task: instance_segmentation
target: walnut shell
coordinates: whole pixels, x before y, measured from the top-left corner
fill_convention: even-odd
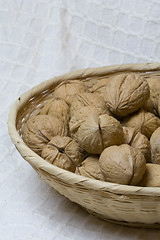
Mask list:
[[[151,98],[149,98],[143,107],[143,109],[147,111],[153,113],[151,114],[157,115],[157,110],[156,112],[154,104]]]
[[[158,105],[158,114],[160,118],[160,98],[159,96]]]
[[[126,144],[122,144],[124,145],[116,146],[111,146],[105,149],[104,150],[100,156],[99,161],[100,167],[106,181],[122,184],[135,185],[139,182],[141,181],[142,177],[145,172],[146,166],[146,161],[144,155],[138,150]]]
[[[156,164],[147,163],[146,166],[146,170],[144,175],[142,179],[138,185],[140,186],[147,187],[160,187],[160,165]]]
[[[102,78],[97,80],[97,81],[93,86],[91,89],[91,92],[96,94],[104,98],[104,97],[106,94],[106,87],[112,78],[113,77],[104,77]]]
[[[151,149],[151,158],[152,162],[156,164],[160,164],[160,127],[156,129],[153,133],[150,139]]]
[[[76,94],[73,100],[73,102],[70,109],[70,116],[72,117],[77,109],[79,109],[85,106],[94,106],[101,114],[108,113],[109,115],[109,111],[107,109],[104,99],[100,96],[97,95],[93,93],[78,93],[80,94]]]
[[[71,136],[76,139],[83,149],[85,149],[88,153],[95,154],[100,154],[103,150],[105,148],[112,145],[118,145],[122,144],[124,140],[123,131],[121,124],[116,119],[112,117],[107,114],[99,115],[99,113],[97,109],[93,107],[89,106],[90,107],[85,107],[81,108],[79,112],[75,112],[74,116],[71,119],[69,125]]]
[[[130,127],[123,127],[124,137],[124,143],[130,145],[132,147],[139,149],[144,155],[147,162],[150,162],[151,160],[151,149],[150,142],[147,137],[139,132],[137,133],[135,133],[134,129]]]
[[[87,87],[82,81],[78,80],[71,80],[69,81],[65,81],[59,84],[55,89],[53,93],[53,96],[56,98],[61,98],[65,100],[63,101],[65,101],[70,105],[72,104],[74,97],[74,95],[78,93],[89,92],[88,88]]]
[[[61,120],[62,121],[66,124],[68,124],[69,120],[69,114],[70,108],[68,104],[62,99],[58,98],[53,98],[53,97],[47,101],[44,105],[40,112],[41,115],[47,115],[54,116]]]
[[[151,77],[147,79],[148,84],[150,88],[150,98],[153,104],[154,111],[157,113],[158,111],[158,102],[160,95],[160,78],[152,77]]]
[[[126,144],[130,144],[131,141],[133,137],[135,132],[133,128],[131,127],[123,127],[124,137],[124,143]]]
[[[77,110],[74,114],[72,118],[70,119],[69,126],[69,131],[72,138],[76,139],[76,136],[75,136],[78,130],[78,129],[83,122],[87,119],[88,115],[96,115],[97,113],[97,109],[93,106],[85,106],[87,107],[82,107],[82,108]]]
[[[134,112],[139,109],[145,104],[148,99],[150,95],[150,91],[149,86],[147,82],[144,78],[137,74],[129,73],[131,74],[125,73],[124,74],[120,74],[114,77],[113,78],[108,84],[106,88],[106,93],[105,98],[104,98],[109,109],[113,115],[120,116],[126,116]]]
[[[105,181],[105,179],[100,169],[98,158],[97,156],[90,156],[84,160],[79,166],[77,166],[75,173],[86,177],[99,180],[104,181]]]
[[[43,158],[52,164],[56,166],[72,172],[74,172],[76,168],[83,160],[84,159],[83,152],[82,148],[80,147],[78,143],[69,137],[56,136],[51,139],[51,140],[43,149],[41,154],[42,158]]]
[[[134,128],[135,132],[140,132],[148,138],[150,138],[152,134],[160,125],[160,119],[153,114],[142,109],[141,110],[133,114],[125,119],[121,122],[122,126],[129,127],[130,127]]]
[[[61,136],[67,135],[67,131],[64,125],[60,120],[55,117],[46,115],[38,115],[36,116],[31,116],[25,124],[24,126],[23,133],[23,139],[26,144],[35,152],[40,155],[43,148],[50,140],[53,136],[58,135],[63,135]]]
[[[139,132],[134,136],[133,135],[133,139],[132,139],[130,144],[131,146],[132,147],[133,147],[140,150],[141,152],[144,156],[146,160],[146,162],[150,162],[151,160],[151,149],[150,142],[147,137]]]

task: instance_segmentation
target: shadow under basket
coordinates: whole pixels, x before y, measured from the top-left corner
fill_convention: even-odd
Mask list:
[[[81,80],[90,87],[102,77],[106,77],[125,72],[137,72],[145,78],[160,78],[160,63],[143,63],[139,64],[126,64],[86,69],[73,72],[48,80],[42,83],[20,96],[13,106],[10,112],[8,122],[8,127],[10,136],[15,146],[25,160],[34,168],[38,175],[46,181],[50,185],[73,202],[77,203],[90,213],[104,220],[120,224],[139,227],[145,227],[160,228],[160,187],[142,187],[123,185],[100,181],[87,178],[59,168],[49,163],[32,151],[22,140],[21,134],[24,123],[26,122],[30,115],[37,115],[45,102],[50,98],[56,86],[63,81],[70,80]]]

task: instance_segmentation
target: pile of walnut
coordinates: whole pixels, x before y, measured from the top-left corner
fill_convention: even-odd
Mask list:
[[[131,185],[160,187],[160,79],[156,78],[149,78],[145,79],[137,73],[123,73],[98,79],[96,83],[89,88],[84,82],[77,80],[72,80],[63,82],[56,87],[51,97],[44,105],[37,116],[30,116],[23,129],[23,140],[29,147],[44,159],[50,163],[56,166],[83,176],[90,178],[114,183]]]

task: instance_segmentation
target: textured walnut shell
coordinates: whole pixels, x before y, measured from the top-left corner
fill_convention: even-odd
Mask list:
[[[47,101],[44,105],[40,112],[40,114],[45,115],[55,116],[56,117],[65,123],[68,124],[69,120],[69,114],[70,108],[68,104],[62,99],[58,98],[53,98],[53,97]]]
[[[104,77],[102,78],[97,80],[97,82],[95,83],[91,89],[91,92],[94,93],[95,93],[100,96],[104,98],[104,97],[106,94],[106,87],[112,78],[113,77]]]
[[[141,110],[133,114],[122,121],[122,126],[129,127],[130,127],[134,128],[135,132],[140,132],[148,138],[150,138],[152,134],[160,125],[160,119],[153,114],[142,109]]]
[[[78,129],[83,122],[85,122],[88,117],[88,115],[94,116],[94,115],[98,114],[96,108],[93,106],[85,106],[87,107],[82,107],[82,108],[77,110],[74,114],[72,118],[70,119],[69,126],[69,131],[72,138],[76,138],[76,136],[75,136],[78,130]]]
[[[120,116],[126,116],[134,112],[139,109],[145,104],[148,99],[150,95],[150,91],[149,86],[146,80],[142,77],[137,74],[133,74],[133,73],[128,74],[124,73],[126,74],[120,74],[114,77],[113,78],[108,84],[106,88],[106,91],[105,100],[109,110],[110,110],[113,115]]]
[[[151,149],[151,158],[152,162],[156,164],[160,164],[160,127],[156,129],[153,133],[150,139]]]
[[[111,146],[105,149],[104,150],[100,156],[99,161],[100,167],[106,181],[116,183],[122,184],[135,185],[139,182],[140,182],[145,171],[146,167],[146,161],[144,155],[138,150],[129,146],[130,145],[124,144],[123,145],[117,146]]]
[[[23,130],[23,139],[26,144],[35,152],[40,155],[43,148],[51,139],[52,137],[56,135],[60,135],[64,136],[67,135],[67,131],[64,125],[60,120],[55,117],[46,115],[40,115],[36,116],[31,116],[26,123]]]
[[[131,127],[123,127],[124,137],[124,143],[126,144],[130,144],[131,141],[133,137],[135,132],[133,128]]]
[[[139,132],[137,133],[135,133],[134,129],[130,127],[123,127],[124,137],[124,142],[125,144],[129,144],[132,147],[139,149],[144,155],[147,162],[150,162],[151,160],[151,149],[150,142],[147,137]]]
[[[51,139],[51,140],[43,149],[41,154],[42,158],[43,158],[52,164],[56,166],[72,172],[74,172],[76,168],[83,160],[83,151],[79,144],[69,137],[56,136]]]
[[[105,181],[105,179],[100,169],[98,158],[97,156],[90,156],[82,162],[79,166],[77,166],[75,173],[86,177],[99,180],[104,181]]]
[[[90,92],[89,91],[87,87],[82,81],[78,80],[72,80],[68,81],[65,81],[59,84],[55,89],[53,95],[56,98],[61,98],[65,100],[63,101],[65,101],[70,105],[72,104],[74,97],[75,94],[86,92]]]
[[[109,115],[109,111],[107,109],[104,99],[100,96],[97,95],[93,93],[78,93],[80,94],[76,94],[73,100],[73,102],[70,109],[70,112],[71,118],[77,110],[80,109],[85,106],[94,106],[101,114],[108,113]]]
[[[160,95],[160,79],[158,78],[150,77],[152,78],[148,78],[147,81],[150,88],[150,98],[153,104],[154,111],[157,113],[158,111],[158,102]]]
[[[150,162],[151,160],[151,149],[150,142],[147,137],[139,132],[133,137],[133,139],[131,141],[130,145],[132,145],[130,146],[140,150],[141,152],[144,156],[146,160],[146,162]]]
[[[156,112],[154,104],[151,98],[149,98],[143,107],[143,109],[147,111],[153,113],[151,114],[157,115],[157,110]]]
[[[93,107],[82,107],[79,112],[77,111],[73,117],[71,119],[69,124],[71,135],[72,136],[77,140],[83,149],[85,149],[88,153],[95,154],[100,154],[103,150],[105,148],[112,145],[119,145],[123,143],[124,142],[123,129],[120,123],[114,118],[106,114],[101,115],[100,116],[98,110]]]
[[[159,96],[158,105],[158,114],[160,118],[160,98]]]
[[[145,187],[160,187],[160,165],[156,164],[147,163],[146,166],[146,170],[144,175],[142,179],[138,185]]]

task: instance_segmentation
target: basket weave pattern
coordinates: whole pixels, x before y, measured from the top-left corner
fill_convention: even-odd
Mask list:
[[[91,213],[102,219],[128,225],[136,226],[159,227],[160,225],[160,188],[145,187],[127,186],[94,180],[83,177],[59,168],[50,164],[39,156],[26,146],[22,139],[21,135],[23,130],[23,125],[28,119],[30,115],[37,115],[44,104],[51,96],[56,86],[61,82],[65,80],[78,79],[84,81],[89,87],[93,85],[97,79],[104,76],[108,76],[122,72],[137,72],[146,78],[155,77],[160,78],[160,63],[154,63],[150,64],[146,63],[147,64],[127,64],[88,69],[78,71],[66,74],[46,81],[35,87],[21,96],[15,103],[10,112],[8,124],[9,131],[11,138],[17,149],[25,160],[36,170],[37,174],[64,196],[77,203]]]

